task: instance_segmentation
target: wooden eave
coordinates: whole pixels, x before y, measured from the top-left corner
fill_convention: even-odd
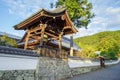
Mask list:
[[[66,20],[68,26],[71,26],[67,28],[71,28],[73,34],[74,33],[78,32],[78,31],[73,25],[66,11],[66,8],[62,7],[64,8],[58,8],[53,11],[48,11],[44,9],[41,10],[31,16],[25,20],[14,26],[14,29],[19,30],[25,30],[29,27],[33,25],[38,22],[40,22],[40,19],[43,17],[50,17],[48,18],[52,17],[50,18],[56,17],[60,17],[65,16],[65,20]]]
[[[44,32],[44,34],[48,35],[48,39],[49,38],[53,39],[54,37],[54,40],[58,40],[59,38],[59,34],[61,34],[63,32],[62,36],[65,35],[76,33],[79,31],[73,26],[73,25],[67,13],[65,8],[59,8],[61,9],[57,9],[52,12],[50,11],[46,11],[48,10],[43,9],[33,15],[27,19],[16,25],[13,27],[17,30],[26,30],[26,32],[22,39],[21,38],[20,42],[24,42],[32,40],[37,40],[34,43],[30,44],[30,45],[34,45],[39,44],[40,40],[42,34],[41,30],[42,31],[43,26],[40,26],[43,25],[47,24],[48,26],[47,25]],[[48,22],[47,23],[43,23],[41,24],[40,21],[40,20],[44,22]],[[51,23],[55,23],[54,25]],[[29,40],[25,40],[27,39],[29,38]],[[57,32],[55,31],[60,30]],[[29,45],[29,43],[27,44]],[[50,28],[49,26],[50,25]],[[50,29],[47,29],[48,28]],[[54,29],[51,29],[52,28]]]
[[[69,24],[71,29],[72,29],[73,33],[77,33],[78,31],[74,26],[69,17],[67,11],[65,13],[67,23]],[[71,32],[70,34],[72,34]]]
[[[65,8],[59,8],[61,9],[57,9],[53,11],[48,11],[44,9],[41,10],[31,16],[25,20],[14,26],[13,25],[14,29],[19,30],[23,30],[27,27],[33,24],[34,24],[34,22],[38,21],[42,16],[51,17],[58,17],[62,15],[64,15],[64,14],[66,10]]]

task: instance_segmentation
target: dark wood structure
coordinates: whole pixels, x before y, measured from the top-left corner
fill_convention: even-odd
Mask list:
[[[58,50],[59,48],[59,53],[61,53],[62,49],[62,36],[72,34],[77,32],[77,30],[73,25],[66,11],[66,8],[64,7],[60,7],[55,10],[51,11],[46,11],[48,10],[43,9],[33,15],[27,19],[14,26],[15,29],[18,30],[25,30],[26,32],[22,39],[21,38],[20,42],[24,42],[24,45],[20,45],[24,47],[24,49],[34,49],[38,47],[38,46],[40,47],[44,45],[46,45],[51,46],[56,48],[56,45],[50,42],[53,40],[55,40],[59,41]]]

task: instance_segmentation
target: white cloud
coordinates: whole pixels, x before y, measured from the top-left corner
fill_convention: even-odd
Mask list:
[[[11,14],[15,13],[10,9],[8,9],[8,12]]]
[[[107,12],[112,15],[114,15],[120,13],[120,7],[115,8],[113,7],[109,7],[106,9],[106,13]]]
[[[83,28],[81,28],[79,29],[79,33],[76,34],[77,37],[80,36],[90,35],[101,31],[109,30],[113,30],[120,29],[119,27],[120,27],[120,0],[104,0],[106,1],[100,0],[89,0],[89,2],[92,2],[93,6],[93,11],[96,15],[95,18],[93,18],[92,22],[88,25],[88,29],[87,30]],[[57,1],[58,0],[3,0],[9,8],[8,10],[10,14],[13,14],[23,18],[25,18],[29,16],[42,8],[50,9],[50,5],[49,3]]]
[[[79,29],[79,33],[76,34],[75,37],[84,36],[90,35],[96,33],[103,31],[112,30],[117,30],[119,29],[120,31],[120,4],[119,6],[120,2],[119,0],[104,0],[106,1],[100,0],[90,0],[88,1],[92,2],[93,6],[93,12],[94,12],[96,16],[93,18],[92,22],[88,25],[88,29],[87,30],[83,28],[81,28]]]
[[[108,25],[109,24],[105,22],[108,20],[104,18],[99,16],[96,16],[88,26],[88,29],[82,28],[79,29],[79,31],[75,36],[75,37],[84,36],[92,35],[92,34],[96,33],[107,30]]]
[[[108,18],[108,26],[110,27],[114,27],[119,26],[120,28],[120,7],[109,7],[106,9],[106,13],[107,12],[109,17]]]
[[[15,31],[14,29],[12,33],[15,33],[13,35],[21,37],[24,37],[22,36],[26,33],[22,31]]]
[[[53,2],[53,3],[58,0],[2,0],[3,3],[2,3],[5,7],[6,5],[5,10],[9,10],[8,11],[11,16],[11,18],[15,19],[12,17],[16,17],[18,18],[14,20],[18,20],[18,22],[25,19],[26,18],[30,16],[41,9],[41,8],[50,9],[50,3]],[[25,31],[17,31],[12,28],[12,30],[10,27],[14,25],[9,25],[7,26],[11,26],[8,28],[2,26],[2,30],[0,31],[6,32],[7,31],[9,33],[19,36],[23,36],[24,32]],[[16,24],[16,21],[14,21],[12,22]]]
[[[9,8],[8,10],[10,14],[13,14],[23,18],[25,18],[29,16],[42,8],[46,8],[49,9],[50,7],[50,3],[54,1],[48,0],[3,0]]]

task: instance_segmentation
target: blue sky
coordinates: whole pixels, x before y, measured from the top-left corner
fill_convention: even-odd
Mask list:
[[[50,9],[49,7],[49,3],[56,1],[57,0],[0,0],[0,31],[16,35],[18,36],[22,36],[24,33],[24,31],[14,30],[13,26],[17,24],[21,21],[28,17],[32,14],[41,9],[42,8]],[[90,24],[88,25],[88,29],[82,28],[78,29],[79,31],[78,33],[74,35],[75,37],[84,36],[90,35],[98,32],[109,30],[120,30],[120,0],[89,0],[89,2],[92,2],[93,6],[93,10],[92,10],[95,14],[96,15],[92,20]]]

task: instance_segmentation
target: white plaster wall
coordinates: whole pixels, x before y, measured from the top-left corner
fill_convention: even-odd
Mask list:
[[[74,60],[68,59],[68,63],[70,67],[71,68],[82,67],[93,66],[97,66],[101,64],[98,62],[93,62],[90,60]]]
[[[70,67],[71,68],[82,67],[95,66],[100,66],[100,62],[98,62],[100,61],[96,62],[89,60],[76,60],[68,59],[68,63]],[[114,61],[108,60],[110,61],[105,61],[105,65],[109,65],[116,64],[120,62],[120,58],[117,60],[112,60]]]
[[[0,70],[20,70],[31,69],[35,69],[37,65],[37,62],[38,58],[36,57],[22,56],[16,55],[12,55],[0,54]]]

